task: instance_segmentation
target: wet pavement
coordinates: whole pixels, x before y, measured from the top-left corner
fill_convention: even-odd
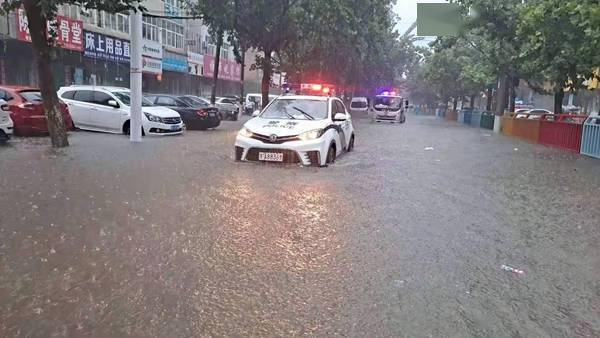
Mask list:
[[[427,117],[409,116],[406,125],[372,124],[355,116],[356,148],[326,169],[233,162],[233,140],[241,122],[226,122],[215,131],[190,131],[179,137],[145,138],[143,144],[130,144],[125,136],[85,132],[71,133],[71,148],[55,151],[48,148],[46,138],[17,139],[0,149],[0,337],[36,337],[91,336],[95,337],[308,336],[399,337],[444,336],[600,336],[600,161],[496,135],[489,131]],[[502,264],[522,270],[523,275],[501,269]]]

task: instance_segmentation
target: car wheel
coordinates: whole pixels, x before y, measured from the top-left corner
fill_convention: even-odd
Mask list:
[[[128,135],[130,135],[130,122],[128,121],[124,123],[123,130],[123,134]],[[141,128],[142,136],[145,136],[145,132],[143,128],[143,127]]]
[[[326,164],[331,164],[335,162],[336,156],[336,149],[335,144],[331,144],[328,151],[326,159]]]
[[[347,149],[347,152],[351,152],[354,148],[354,142],[355,138],[354,135],[352,135],[349,142]]]

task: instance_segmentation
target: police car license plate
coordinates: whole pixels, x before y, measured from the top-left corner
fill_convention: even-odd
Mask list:
[[[169,127],[171,128],[170,129],[173,131],[178,130],[180,129],[178,125],[173,125]]]
[[[283,153],[275,153],[259,152],[258,156],[260,161],[268,161],[279,162],[283,162]]]

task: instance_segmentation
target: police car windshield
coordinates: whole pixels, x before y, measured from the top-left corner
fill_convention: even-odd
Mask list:
[[[261,115],[262,118],[269,119],[286,119],[309,120],[319,120],[327,118],[327,101],[323,100],[297,99],[277,99],[265,109]]]
[[[402,99],[399,97],[378,96],[377,96],[374,100],[374,106],[376,107],[380,105],[385,106],[391,108],[400,108],[402,103]]]

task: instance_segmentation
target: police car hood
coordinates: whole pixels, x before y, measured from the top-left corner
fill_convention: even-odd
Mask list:
[[[179,113],[171,109],[166,107],[156,106],[143,106],[142,109],[143,112],[151,114],[162,118],[171,117],[180,117]]]
[[[275,134],[279,137],[288,136],[294,136],[309,131],[326,127],[331,122],[325,119],[321,120],[277,119],[266,119],[257,117],[246,122],[244,126],[251,132],[264,135],[271,135]]]

